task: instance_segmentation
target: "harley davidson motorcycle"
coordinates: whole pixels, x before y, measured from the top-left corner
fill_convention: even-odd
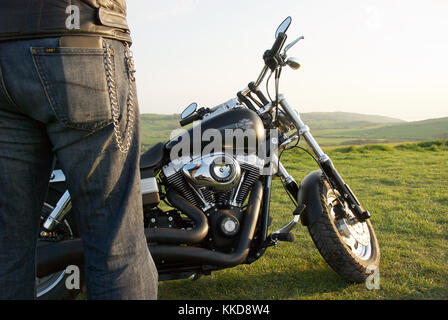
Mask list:
[[[304,37],[299,38],[285,46],[287,30],[292,22],[289,16],[277,29],[275,43],[263,56],[265,64],[257,80],[238,93],[236,98],[212,108],[198,108],[192,103],[181,115],[180,126],[194,125],[166,143],[158,143],[141,156],[141,180],[145,229],[149,248],[158,269],[160,280],[179,279],[207,275],[214,271],[243,264],[250,264],[262,257],[266,249],[283,241],[294,241],[293,229],[299,222],[306,226],[319,252],[336,273],[350,282],[361,282],[367,279],[373,267],[378,267],[380,258],[379,245],[370,220],[370,213],[363,209],[354,193],[338,172],[327,154],[323,151],[298,113],[277,90],[282,69],[287,66],[297,70],[300,66],[296,59],[287,57],[287,52]],[[66,188],[64,172],[55,169],[51,178],[49,195],[43,208],[41,230],[37,256],[37,294],[39,299],[61,299],[77,293],[66,289],[64,280],[67,276],[65,270],[68,265],[82,265],[83,259],[81,242],[71,211],[70,195]],[[279,178],[295,207],[291,222],[278,230],[269,231],[272,220],[270,209],[271,184],[274,178]],[[280,162],[281,153],[297,147],[309,154],[317,163],[319,170],[309,173],[299,185]],[[215,147],[211,148],[204,137],[208,131],[223,136],[229,130],[252,133],[246,136],[242,145],[236,145],[235,139],[213,139]],[[271,98],[268,83],[273,74],[275,79],[275,97]],[[258,88],[269,74],[266,84],[267,96]],[[298,144],[303,139],[310,149],[301,148]],[[256,143],[252,148],[249,140]]]

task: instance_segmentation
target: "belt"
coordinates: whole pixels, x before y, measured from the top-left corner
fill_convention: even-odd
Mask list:
[[[115,11],[102,7],[96,8],[92,7],[80,0],[42,0],[38,1],[28,0],[16,0],[12,1],[0,1],[0,40],[7,40],[32,38],[55,37],[69,35],[100,35],[104,37],[131,42],[130,32],[125,15]]]

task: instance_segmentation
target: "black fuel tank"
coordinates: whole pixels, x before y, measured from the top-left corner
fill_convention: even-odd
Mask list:
[[[177,156],[186,156],[185,152],[189,148],[186,148],[187,144],[190,146],[189,155],[196,154],[200,152],[203,154],[211,151],[216,152],[228,152],[232,151],[233,154],[254,154],[258,151],[258,146],[264,144],[265,136],[265,131],[263,123],[256,113],[246,108],[241,107],[232,109],[226,112],[205,119],[170,141],[166,145],[166,150],[182,149],[182,153]]]

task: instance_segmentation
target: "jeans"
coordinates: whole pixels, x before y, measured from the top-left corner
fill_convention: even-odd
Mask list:
[[[134,104],[135,117],[131,143],[126,153],[121,152],[117,146],[111,109],[110,90],[106,75],[105,48],[58,48],[58,38],[7,41],[0,42],[0,299],[35,299],[35,258],[41,211],[46,194],[53,161],[55,155],[66,175],[68,188],[72,198],[73,211],[82,240],[85,257],[85,274],[88,299],[156,299],[158,274],[152,258],[148,250],[144,233],[139,164],[140,147],[138,109],[137,100]],[[106,43],[113,48],[113,72],[120,111],[118,126],[121,136],[126,133],[128,114],[127,100],[130,90],[136,90],[134,82],[130,81],[125,56],[125,47],[121,41],[105,39]]]

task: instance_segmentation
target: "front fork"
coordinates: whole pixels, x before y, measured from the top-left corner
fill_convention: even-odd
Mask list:
[[[72,207],[71,198],[70,194],[68,190],[66,190],[59,200],[55,206],[52,211],[46,219],[43,225],[44,231],[41,232],[41,236],[45,237],[51,235],[54,230],[56,226],[60,224],[71,209]],[[50,179],[50,183],[65,182],[66,180],[64,173],[60,170],[54,170]]]
[[[344,181],[340,174],[336,169],[328,155],[324,153],[317,142],[312,135],[309,128],[301,119],[299,113],[290,106],[283,95],[279,95],[279,103],[286,114],[293,122],[298,129],[298,133],[305,140],[312,150],[317,159],[318,162],[328,181],[332,187],[339,192],[343,199],[340,199],[347,203],[357,220],[363,222],[370,218],[370,213],[362,208],[360,203],[348,185]],[[279,173],[283,175],[288,172],[279,166]]]

